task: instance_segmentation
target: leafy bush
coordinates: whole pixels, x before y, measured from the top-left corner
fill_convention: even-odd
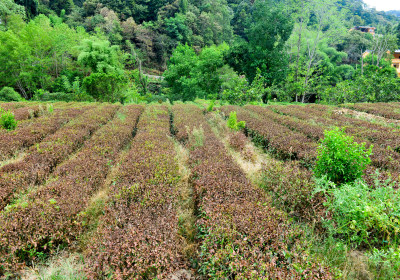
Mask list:
[[[10,102],[11,101],[20,101],[24,99],[12,88],[10,87],[2,87],[4,88],[0,90],[0,101]]]
[[[206,110],[208,111],[206,112],[212,112],[214,108],[215,104],[215,100],[212,100],[210,104],[209,105]]]
[[[230,103],[231,104],[243,105],[248,103],[257,102],[261,102],[264,95],[268,93],[268,91],[265,87],[265,79],[259,72],[250,86],[245,78],[241,78],[237,80],[236,85],[233,89],[228,89],[224,90],[222,94],[221,99]]]
[[[245,128],[245,122],[243,121],[238,122],[237,120],[237,116],[235,111],[232,111],[230,114],[229,118],[227,122],[227,126],[233,130],[238,131]]]
[[[332,217],[332,220],[326,220],[324,224],[330,233],[336,236],[338,235],[347,237],[349,241],[354,242],[360,245],[367,245],[382,246],[390,244],[396,240],[400,231],[400,194],[392,186],[389,181],[384,183],[380,182],[371,188],[361,180],[345,184],[339,186],[328,180],[327,177],[316,179],[317,187],[313,193],[324,192],[328,201],[324,204]]]
[[[400,269],[400,247],[395,248],[390,248],[386,250],[381,250],[374,248],[372,252],[368,254],[370,267],[379,275],[377,279],[397,279]]]
[[[88,94],[94,98],[99,101],[112,102],[123,102],[124,98],[124,93],[127,87],[127,80],[125,76],[117,73],[93,73],[84,79],[82,85]]]
[[[372,153],[372,145],[366,150],[365,143],[359,144],[353,141],[353,137],[346,135],[344,131],[336,127],[334,130],[329,131],[325,131],[323,140],[317,150],[317,162],[314,171],[317,177],[327,176],[328,180],[332,181],[338,184],[350,182],[355,180],[361,177],[366,167],[371,161],[369,157]]]
[[[11,111],[5,111],[0,109],[0,127],[1,127],[7,130],[14,130],[17,126],[17,122],[14,115]]]

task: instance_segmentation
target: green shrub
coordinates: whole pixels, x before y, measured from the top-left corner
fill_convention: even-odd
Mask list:
[[[366,150],[365,143],[359,144],[353,141],[353,137],[346,135],[343,130],[336,128],[330,131],[325,131],[323,139],[317,151],[317,162],[314,171],[317,177],[327,176],[328,180],[332,181],[338,184],[350,182],[354,181],[362,176],[363,172],[371,161],[369,157],[372,153],[372,144],[369,149]]]
[[[0,127],[1,127],[7,130],[14,130],[17,126],[17,122],[14,115],[11,111],[7,111],[7,112],[0,109]]]
[[[369,259],[369,263],[370,269],[374,270],[377,277],[374,279],[395,279],[398,277],[400,269],[400,246],[396,248],[390,248],[386,250],[379,250],[375,247],[372,252],[368,254]]]
[[[357,180],[351,183],[343,184],[339,186],[331,182],[326,177],[316,179],[317,187],[313,193],[324,192],[328,201],[324,204],[327,208],[327,212],[332,218],[325,221],[324,225],[333,236],[344,236],[349,242],[353,242],[359,245],[382,246],[389,245],[396,242],[400,228],[400,193],[395,190],[390,182],[376,182],[374,187],[369,187],[366,183],[361,180]]]
[[[208,111],[206,112],[212,112],[214,108],[215,104],[215,100],[212,100],[210,104],[209,105],[206,110]]]
[[[232,111],[230,114],[229,118],[227,122],[227,126],[233,130],[238,131],[245,128],[245,122],[243,121],[238,122],[237,119],[237,115],[235,111]]]
[[[128,86],[126,76],[116,73],[93,73],[84,79],[82,85],[86,92],[96,100],[104,102],[124,102],[124,94]]]
[[[0,91],[0,101],[10,102],[13,101],[20,101],[24,99],[12,88],[10,87],[3,87]]]

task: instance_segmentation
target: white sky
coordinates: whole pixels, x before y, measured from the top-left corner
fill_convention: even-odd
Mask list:
[[[372,8],[374,7],[379,11],[400,10],[400,0],[363,0],[368,6]]]

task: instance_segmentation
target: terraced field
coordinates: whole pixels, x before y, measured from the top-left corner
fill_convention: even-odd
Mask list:
[[[307,243],[302,229],[292,226],[293,214],[301,220],[318,222],[322,207],[321,197],[309,199],[306,194],[309,190],[318,141],[323,138],[324,130],[337,126],[342,127],[359,142],[374,145],[371,165],[364,175],[366,181],[374,180],[375,171],[380,169],[380,177],[398,179],[400,172],[400,104],[358,104],[340,107],[318,105],[298,106],[223,106],[209,113],[199,104],[121,105],[103,104],[53,103],[50,111],[48,105],[43,103],[0,103],[0,107],[13,112],[19,123],[15,131],[0,130],[0,278],[28,278],[27,271],[35,271],[36,264],[59,258],[61,254],[79,254],[81,265],[76,270],[85,279],[334,279],[333,269],[305,250]],[[288,193],[283,194],[276,190],[276,199],[260,184],[259,176],[267,174],[271,180],[280,173],[286,177],[279,182],[285,184]],[[236,111],[238,119],[247,122],[243,132],[232,132],[227,128],[225,119],[231,111]],[[287,213],[287,203],[291,203],[296,213]]]

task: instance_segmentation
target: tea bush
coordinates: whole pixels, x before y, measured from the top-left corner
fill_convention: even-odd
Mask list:
[[[372,145],[367,149],[364,143],[359,144],[353,141],[353,137],[346,135],[343,129],[336,128],[332,130],[324,132],[324,138],[317,150],[317,162],[314,171],[316,176],[319,177],[326,175],[328,180],[332,181],[338,184],[350,182],[354,181],[362,176],[363,172],[371,161],[369,157],[372,153]]]

